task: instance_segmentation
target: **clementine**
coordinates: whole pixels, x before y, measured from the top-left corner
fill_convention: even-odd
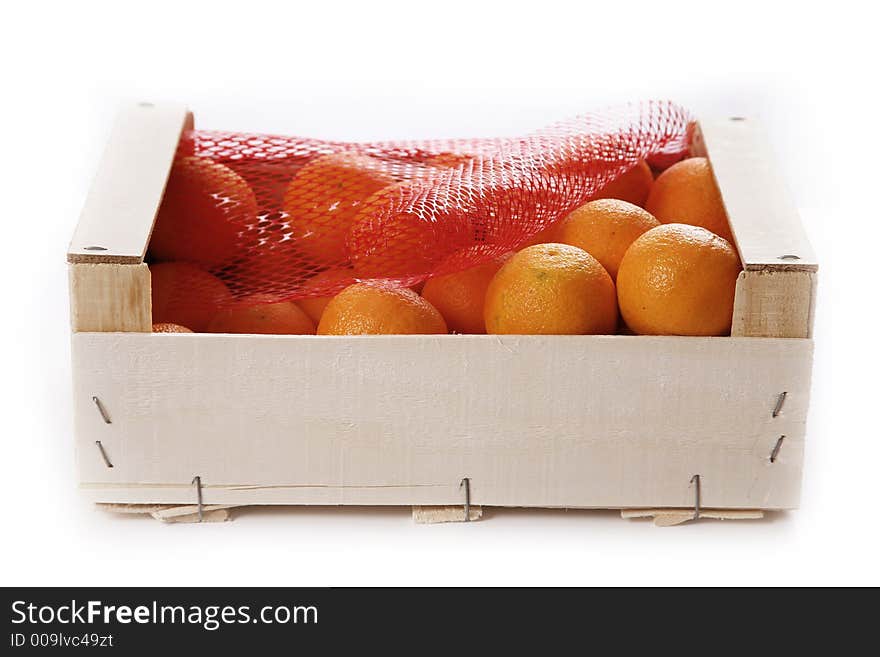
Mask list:
[[[645,160],[640,160],[635,166],[604,186],[594,197],[598,199],[619,199],[641,207],[644,207],[654,182],[653,173]]]
[[[315,324],[311,319],[296,303],[287,301],[276,301],[265,295],[254,295],[243,299],[234,305],[218,312],[208,325],[208,331],[215,333],[280,334],[315,334]]]
[[[305,284],[306,289],[312,289],[328,287],[336,284],[340,284],[347,279],[353,278],[354,274],[352,270],[348,269],[331,269],[320,273],[308,280]],[[314,296],[298,299],[297,303],[315,323],[317,325],[320,321],[322,315],[326,307],[335,295],[331,293],[320,296]]]
[[[619,304],[625,324],[637,334],[704,336],[726,335],[730,332],[736,283],[742,267],[737,253],[727,241],[703,228],[682,224],[666,224],[647,231],[634,241],[623,257],[617,279]]]
[[[342,265],[349,260],[346,248],[346,239],[357,214],[366,199],[379,190],[395,182],[394,178],[382,168],[379,161],[369,156],[350,153],[337,153],[317,157],[301,169],[290,182],[284,194],[283,208],[290,217],[293,241],[299,250],[317,264],[328,265]]]
[[[158,261],[186,261],[211,269],[220,268],[235,258],[242,248],[241,235],[248,225],[256,221],[257,203],[253,192],[245,180],[228,167],[205,158],[188,156],[178,158],[173,165],[157,215],[149,246],[150,254]]]
[[[232,294],[224,283],[216,277],[191,263],[168,262],[150,265],[153,323],[172,323],[187,327],[196,332],[204,331],[215,314],[224,306],[232,302]]]
[[[733,244],[733,237],[720,191],[717,185],[709,162],[706,158],[696,157],[680,161],[667,169],[656,179],[644,208],[662,223],[679,223],[703,227]]]
[[[323,313],[317,331],[319,335],[396,334],[441,334],[449,332],[442,316],[429,302],[411,290],[393,283],[378,282],[357,283],[346,288],[330,301]]]
[[[172,323],[169,323],[156,323],[152,324],[152,333],[193,333],[193,331],[187,327]]]
[[[421,294],[428,301],[438,310],[445,320],[448,327],[452,332],[464,334],[486,334],[486,327],[483,313],[486,291],[492,279],[507,258],[501,258],[458,272],[429,279],[425,284]]]
[[[411,187],[406,183],[398,183],[376,192],[365,204],[363,211],[355,218],[348,237],[348,245],[356,275],[365,278],[404,278],[428,275],[437,263],[457,250],[471,244],[474,239],[474,231],[465,212],[450,212],[441,222],[430,216],[425,216],[419,203],[424,197],[425,192]]]
[[[588,203],[578,208],[568,215],[559,231],[558,241],[567,244],[581,248],[597,259],[615,280],[621,259],[629,246],[639,235],[661,224],[650,213],[633,204],[618,199],[600,199]]]
[[[484,315],[487,333],[502,334],[609,334],[615,331],[617,319],[617,307],[614,282],[599,262],[582,249],[565,244],[549,243],[527,247],[509,259],[494,276],[486,292]]]

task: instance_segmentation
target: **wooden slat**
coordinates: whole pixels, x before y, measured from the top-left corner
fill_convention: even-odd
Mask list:
[[[482,518],[482,507],[478,506],[470,506],[466,520],[465,515],[465,507],[463,506],[412,506],[412,513],[413,521],[418,524],[434,524],[454,522],[476,521]]]
[[[97,264],[78,263],[69,265],[71,327],[73,331],[108,332],[123,331],[150,332],[152,327],[150,273],[147,264]]]
[[[629,519],[653,518],[655,526],[663,527],[677,525],[699,519],[730,520],[758,520],[764,517],[764,512],[760,510],[710,509],[701,509],[697,518],[694,509],[627,509],[621,511],[621,518]]]
[[[91,500],[102,502],[192,504],[192,477],[201,476],[205,504],[279,504],[462,505],[461,478],[470,477],[472,505],[594,508],[689,507],[694,499],[690,478],[700,473],[704,507],[768,509],[797,507],[811,364],[811,340],[597,336],[370,336],[346,337],[79,333],[73,336],[75,413],[80,481]],[[113,421],[105,424],[91,397],[99,396]],[[100,439],[115,467],[107,468],[94,442]],[[782,412],[775,419],[771,414],[781,391],[787,394]],[[782,434],[786,441],[773,464],[768,457]]]
[[[143,261],[152,228],[182,131],[192,129],[192,116],[183,105],[142,103],[126,108],[118,116],[94,181],[87,198],[68,252],[68,261],[74,263],[101,263],[136,264]]]
[[[774,169],[774,160],[765,135],[757,122],[751,119],[715,119],[700,122],[692,147],[692,154],[709,157],[722,195],[744,268],[737,282],[732,331],[732,336],[757,337],[807,338],[812,335],[817,269],[816,259],[795,209],[779,176]]]
[[[775,168],[775,160],[766,136],[758,123],[752,119],[712,119],[701,121],[695,136],[692,152],[696,155],[708,156],[720,189],[745,270],[794,271],[816,272],[818,266],[816,258],[785,185]]]
[[[96,505],[103,510],[115,513],[130,515],[149,515],[153,518],[168,523],[188,523],[211,522],[221,522],[229,519],[229,505],[219,505],[203,506],[201,516],[199,516],[199,509],[197,505],[178,506],[155,504],[100,504]]]
[[[762,271],[742,271],[737,282],[731,334],[735,336],[752,337],[772,337],[807,338],[812,336],[816,281],[816,273],[804,271]]]

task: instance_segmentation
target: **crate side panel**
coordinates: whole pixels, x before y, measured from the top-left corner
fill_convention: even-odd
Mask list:
[[[100,502],[191,502],[193,476],[200,475],[208,503],[445,504],[461,502],[460,479],[470,477],[474,505],[602,507],[687,506],[693,503],[692,474],[702,474],[704,506],[719,508],[791,508],[798,502],[812,347],[810,340],[599,336],[388,336],[354,337],[109,334],[80,333],[73,336],[76,428],[81,484]],[[784,409],[775,419],[771,412],[781,391],[787,393]],[[775,464],[768,458],[780,435],[787,436]],[[91,397],[99,396],[112,421],[106,424]],[[114,467],[107,468],[94,442],[100,439]]]

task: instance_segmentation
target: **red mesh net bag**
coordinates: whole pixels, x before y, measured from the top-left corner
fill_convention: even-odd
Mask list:
[[[685,155],[692,123],[688,111],[669,102],[646,102],[583,115],[519,138],[353,143],[332,142],[305,138],[196,130],[183,136],[150,242],[150,263],[169,261],[186,263],[191,285],[198,287],[214,306],[255,300],[261,303],[333,295],[354,281],[381,278],[412,286],[430,277],[465,269],[519,248],[643,160],[661,170]]]

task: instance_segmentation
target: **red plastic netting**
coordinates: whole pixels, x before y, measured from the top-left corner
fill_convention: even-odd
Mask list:
[[[331,142],[305,138],[204,131],[184,134],[150,243],[150,261],[186,262],[205,271],[201,287],[215,305],[257,298],[261,302],[331,295],[359,279],[386,278],[411,286],[433,276],[468,268],[517,248],[597,194],[604,186],[645,159],[656,168],[664,168],[685,155],[692,121],[687,111],[669,102],[646,102],[573,118],[520,138],[356,143]]]

